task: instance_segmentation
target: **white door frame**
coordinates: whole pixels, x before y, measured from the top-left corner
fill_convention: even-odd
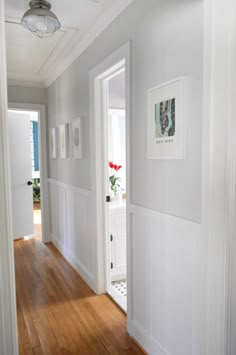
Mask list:
[[[39,150],[40,172],[40,186],[41,206],[42,228],[42,242],[51,242],[50,236],[49,229],[49,210],[48,187],[48,174],[47,165],[48,167],[47,160],[47,133],[46,114],[45,105],[39,104],[35,104],[17,103],[9,102],[8,106],[10,110],[27,111],[31,112],[33,111],[38,113],[39,123]]]
[[[127,201],[126,212],[129,216],[130,194],[130,161],[129,157],[130,153],[130,132],[129,128],[130,124],[130,41],[123,45],[123,46],[113,53],[100,64],[90,71],[90,92],[91,114],[91,152],[92,150],[91,168],[93,179],[92,191],[94,191],[96,216],[96,264],[97,268],[96,281],[96,292],[99,294],[106,292],[106,276],[107,272],[106,267],[105,243],[106,223],[104,223],[106,214],[105,211],[106,207],[104,185],[105,180],[104,173],[105,169],[104,156],[104,146],[103,142],[104,136],[104,129],[103,118],[104,113],[103,90],[102,86],[105,80],[111,76],[125,65],[126,103],[126,149]],[[130,264],[131,260],[130,257],[131,253],[129,233],[129,221],[127,217],[127,288],[128,299],[127,308],[127,314],[129,317],[129,298],[131,281]]]
[[[235,46],[235,0],[204,0],[204,90],[203,94],[204,100],[203,135],[203,167],[202,218],[206,241],[207,272],[206,277],[206,324],[205,355],[222,355],[229,354],[230,320],[231,311],[230,307],[231,269],[232,262],[231,247],[232,240],[235,236],[236,196],[236,148],[235,137],[236,127],[235,118],[236,110],[233,98],[236,93]]]
[[[99,203],[102,203],[103,216],[104,220],[103,231],[105,249],[104,259],[105,257],[105,286],[106,290],[109,294],[111,282],[111,270],[110,266],[111,260],[111,244],[109,236],[110,232],[109,213],[109,204],[105,200],[105,196],[110,195],[109,189],[108,158],[108,115],[109,93],[109,80],[121,73],[125,71],[125,58],[107,70],[100,75],[95,79],[95,93],[97,100],[94,104],[101,108],[101,112],[99,113],[101,120],[100,122],[102,131],[101,134],[102,154],[101,169],[104,169],[101,173],[103,177],[103,185],[104,186],[100,185],[100,190],[103,197]],[[97,106],[95,106],[95,112],[99,112],[96,110]],[[126,141],[130,138],[126,136]],[[100,107],[100,102],[102,104]]]
[[[15,281],[14,262],[13,249],[12,229],[11,216],[11,193],[8,144],[7,123],[8,106],[7,101],[7,89],[6,66],[5,39],[4,6],[4,1],[0,0],[0,86],[0,197],[0,228],[1,232],[0,243],[0,340],[0,353],[3,355],[18,355],[18,349],[17,324],[16,312]]]

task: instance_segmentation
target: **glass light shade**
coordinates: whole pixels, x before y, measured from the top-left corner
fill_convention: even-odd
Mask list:
[[[52,35],[55,31],[59,30],[61,26],[59,21],[56,15],[51,11],[50,12],[50,7],[48,8],[44,7],[35,7],[37,6],[33,7],[24,14],[21,21],[24,26],[34,34],[41,38],[44,37],[48,37]],[[39,6],[40,6],[41,2],[39,0]]]

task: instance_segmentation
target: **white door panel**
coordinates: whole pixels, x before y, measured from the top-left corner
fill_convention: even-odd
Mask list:
[[[30,138],[30,116],[24,113],[8,111],[8,125],[10,149],[11,186],[12,188],[12,207],[13,229],[13,239],[33,234],[33,196],[32,185],[28,185],[27,183],[32,181],[31,145]]]
[[[111,275],[111,281],[116,281],[126,279],[126,208],[125,204],[118,206],[112,206],[112,203],[109,209],[110,213],[110,234],[112,235],[111,248],[111,260],[112,264]]]

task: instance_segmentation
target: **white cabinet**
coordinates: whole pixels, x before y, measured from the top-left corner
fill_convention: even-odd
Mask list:
[[[111,243],[110,242],[111,248],[111,279],[112,283],[114,281],[122,280],[126,279],[126,205],[124,200],[122,203],[117,202],[117,203],[113,202],[110,204],[109,213],[109,228]]]

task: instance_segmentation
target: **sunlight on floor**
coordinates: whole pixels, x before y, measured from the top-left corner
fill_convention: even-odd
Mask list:
[[[34,233],[33,235],[25,236],[23,239],[26,241],[31,239],[34,238],[38,240],[42,240],[42,236],[41,219],[41,212],[40,205],[39,203],[35,203],[34,206],[33,214],[34,228]]]
[[[34,225],[41,225],[41,210],[34,210]]]

